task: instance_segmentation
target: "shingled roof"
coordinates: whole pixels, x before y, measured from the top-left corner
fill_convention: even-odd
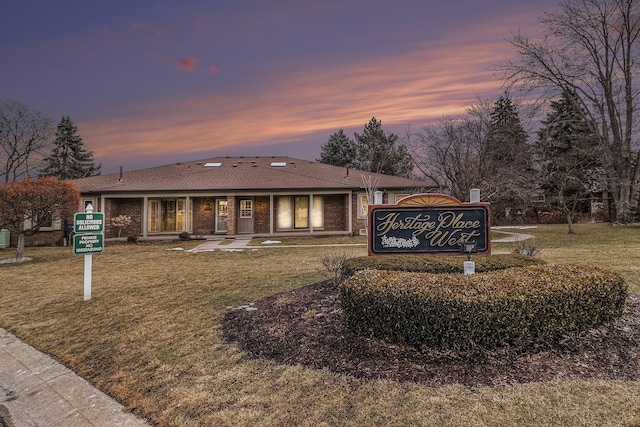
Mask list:
[[[336,190],[363,189],[363,176],[378,180],[378,189],[391,189],[428,188],[435,185],[430,182],[367,172],[287,157],[216,157],[203,160],[179,163],[143,169],[77,179],[73,181],[81,193],[109,193],[167,191],[198,191],[227,190],[231,191],[302,190],[332,189]]]

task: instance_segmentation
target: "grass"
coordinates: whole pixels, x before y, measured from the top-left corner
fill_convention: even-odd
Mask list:
[[[577,380],[477,388],[454,386],[431,388],[416,384],[365,380],[250,358],[221,340],[220,321],[229,307],[235,307],[322,279],[320,257],[345,251],[359,256],[366,253],[366,247],[315,247],[195,253],[167,250],[179,245],[161,244],[107,245],[103,254],[93,255],[93,299],[83,303],[83,256],[72,256],[70,248],[27,248],[24,254],[35,260],[21,264],[0,264],[0,325],[35,347],[51,355],[139,414],[158,426],[265,425],[335,426],[386,425],[482,425],[487,426],[520,425],[640,425],[640,382]],[[524,232],[535,234],[544,258],[551,262],[579,262],[612,268],[625,276],[633,293],[640,293],[640,270],[635,265],[640,248],[640,229],[600,224],[577,226],[578,235],[566,235],[566,226],[543,226]],[[508,252],[511,244],[495,244],[493,252]],[[12,250],[0,250],[0,259],[13,257]],[[199,242],[180,242],[182,248],[194,247]]]
[[[576,224],[575,228],[576,234],[567,234],[567,225],[542,225],[532,229],[519,230],[509,229],[504,231],[528,233],[535,235],[535,245],[541,249],[541,257],[549,262],[556,263],[579,263],[609,268],[621,274],[629,286],[630,292],[640,295],[640,264],[637,259],[640,252],[640,226],[615,226],[608,224]],[[513,244],[509,243],[492,244],[492,253],[509,252]],[[500,233],[496,237],[504,237]]]

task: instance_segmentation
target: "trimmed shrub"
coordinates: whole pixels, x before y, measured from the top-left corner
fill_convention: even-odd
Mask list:
[[[344,276],[352,276],[356,271],[368,269],[434,273],[464,273],[463,262],[466,261],[466,256],[441,256],[407,255],[401,255],[365,256],[346,259],[344,263]],[[479,255],[472,258],[475,263],[475,272],[479,273],[515,267],[522,267],[546,264],[543,260],[535,257],[516,254],[504,254],[500,255]]]
[[[508,345],[524,346],[537,342],[554,340],[567,333],[588,328],[622,316],[628,289],[617,273],[588,266],[534,266],[522,268],[515,268],[467,276],[459,274],[436,274],[371,270],[359,271],[340,285],[339,292],[344,318],[348,327],[358,334],[378,337],[389,341],[416,346],[424,345],[449,349],[480,347],[490,348]]]

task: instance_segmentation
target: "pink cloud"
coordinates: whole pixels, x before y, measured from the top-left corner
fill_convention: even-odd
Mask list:
[[[214,65],[212,65],[208,67],[208,71],[212,74],[217,74],[220,70],[220,68]]]
[[[142,30],[148,28],[143,24],[135,22],[132,22],[130,26],[132,30]]]
[[[178,65],[179,70],[184,71],[191,71],[195,70],[196,66],[197,58],[190,57],[192,58],[185,58],[177,59]]]
[[[412,51],[354,62],[346,62],[327,71],[325,64],[311,63],[292,68],[291,72],[269,79],[269,85],[258,79],[242,91],[218,92],[215,96],[183,97],[145,105],[144,114],[86,123],[83,137],[92,140],[96,157],[123,159],[145,156],[150,152],[169,157],[175,154],[176,141],[180,141],[180,153],[201,153],[204,146],[211,150],[232,149],[243,145],[256,147],[256,153],[260,153],[259,145],[299,141],[306,135],[322,135],[317,141],[317,148],[338,128],[361,130],[373,115],[382,121],[386,131],[394,126],[401,131],[409,125],[416,130],[447,115],[464,115],[465,109],[477,100],[477,96],[492,97],[502,93],[501,83],[494,79],[492,67],[509,53],[503,38],[503,30],[507,26],[483,23],[468,27],[467,31],[434,43],[418,46]],[[181,71],[197,70],[196,58],[170,59]],[[206,67],[206,72],[216,73],[220,70],[213,65]],[[155,58],[165,63],[166,58]],[[215,125],[210,119],[216,117]]]
[[[199,18],[196,23],[196,27],[197,29],[201,29],[204,28],[206,22],[204,18]]]

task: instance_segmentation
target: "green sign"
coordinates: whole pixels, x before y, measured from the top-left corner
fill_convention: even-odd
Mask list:
[[[104,247],[104,243],[103,234],[92,234],[84,233],[74,235],[73,250],[75,255],[87,255],[95,253],[99,253],[103,252]]]
[[[104,229],[104,213],[76,213],[74,216],[74,232],[78,234],[81,233],[90,233],[94,234],[99,233],[103,233]]]

